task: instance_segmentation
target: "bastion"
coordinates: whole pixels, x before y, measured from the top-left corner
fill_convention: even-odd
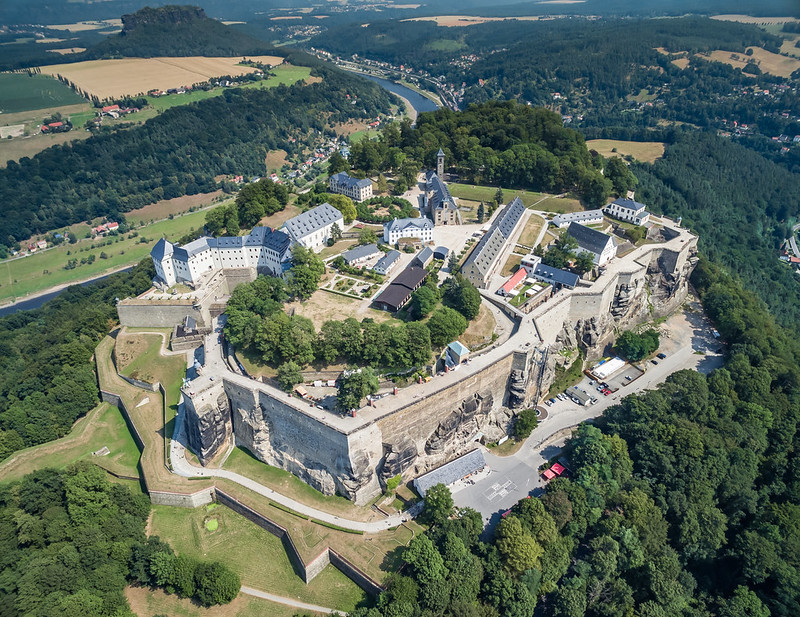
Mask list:
[[[612,261],[593,282],[583,281],[573,290],[562,290],[528,314],[514,313],[516,322],[510,336],[471,356],[469,362],[426,383],[413,384],[360,409],[355,416],[343,417],[242,374],[240,369],[220,347],[214,332],[205,339],[205,366],[200,376],[183,388],[188,445],[205,465],[233,440],[265,463],[287,470],[325,494],[340,494],[363,505],[379,494],[388,479],[400,474],[407,481],[473,448],[475,440],[494,441],[510,432],[516,411],[536,404],[552,383],[558,363],[564,363],[563,348],[581,349],[588,358],[597,357],[620,330],[676,311],[688,294],[688,278],[696,263],[696,236],[665,219],[664,224],[645,244]],[[208,319],[219,313],[230,283],[247,279],[239,273],[229,279],[224,270],[215,289],[194,300],[197,312]],[[147,309],[142,298],[121,305],[120,317],[145,325]],[[164,324],[181,310],[153,304],[151,325]]]

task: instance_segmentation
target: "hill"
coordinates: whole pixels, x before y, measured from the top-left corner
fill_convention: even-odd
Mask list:
[[[84,55],[84,59],[121,57],[194,56],[234,56],[267,54],[274,53],[274,49],[268,44],[231,28],[218,21],[208,18],[203,9],[195,6],[181,6],[171,5],[157,8],[146,7],[134,13],[122,16],[123,27],[120,33],[112,36],[88,50]]]

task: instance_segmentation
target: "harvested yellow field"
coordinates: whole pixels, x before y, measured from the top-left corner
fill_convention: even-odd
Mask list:
[[[644,162],[653,163],[664,154],[665,145],[661,142],[639,142],[616,140],[596,139],[598,140],[587,140],[586,145],[591,150],[595,150],[605,157],[630,155],[635,159]]]
[[[684,69],[690,64],[690,60],[686,57],[681,57],[683,58],[678,58],[671,61],[672,64],[680,69]]]
[[[106,28],[114,26],[121,27],[122,23],[121,19],[106,19],[108,20],[96,21],[83,21],[71,24],[50,25],[46,26],[49,29],[56,30],[60,30],[72,32],[79,32]]]
[[[172,88],[187,86],[223,75],[239,75],[256,71],[254,67],[238,65],[242,57],[195,57],[128,58],[124,59],[96,60],[68,64],[50,65],[41,67],[42,73],[53,75],[59,74],[72,82],[79,88],[101,99],[117,98],[122,96],[143,94],[154,89],[166,90]],[[273,56],[253,56],[248,59],[275,66],[282,63],[284,58]]]
[[[792,17],[755,17],[746,15],[734,14],[726,14],[713,16],[710,18],[725,21],[732,21],[751,24],[764,25],[772,25],[781,24],[789,22],[795,22],[799,19]]]
[[[800,68],[800,60],[793,58],[773,53],[758,47],[747,47],[754,52],[750,57],[742,53],[717,50],[710,52],[710,58],[716,61],[728,64],[734,67],[744,68],[752,60],[758,65],[762,72],[781,77],[789,78],[792,73]],[[709,57],[705,54],[698,54],[699,57]]]
[[[36,39],[35,43],[41,44],[62,42],[66,40],[67,39],[57,38],[39,38],[41,39]]]
[[[59,54],[60,55],[67,55],[71,54],[80,53],[86,50],[86,48],[80,47],[72,47],[70,48],[50,49],[45,51]]]
[[[291,20],[302,19],[302,16],[278,16],[274,17],[271,17],[270,20],[273,21],[278,21]]]
[[[464,27],[488,22],[514,20],[531,21],[539,20],[539,17],[534,16],[516,17],[489,17],[469,16],[444,15],[440,16],[436,16],[412,18],[406,19],[401,21],[434,21],[438,26],[445,27]]]

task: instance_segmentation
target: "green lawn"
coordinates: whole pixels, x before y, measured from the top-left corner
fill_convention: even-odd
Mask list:
[[[350,143],[353,144],[357,143],[364,139],[374,139],[380,135],[380,131],[373,129],[366,129],[353,132],[348,138]]]
[[[1,73],[0,78],[0,113],[13,113],[82,103],[86,100],[70,88],[52,77],[41,75],[29,76],[25,73]]]
[[[571,386],[576,384],[582,377],[584,358],[582,353],[574,357],[571,365],[567,368],[557,367],[554,381],[547,396],[552,397],[564,391]]]
[[[266,464],[253,457],[248,451],[240,447],[235,447],[223,466],[224,469],[238,473],[252,479],[302,503],[338,515],[346,516],[355,519],[363,519],[369,517],[372,512],[367,508],[360,508],[347,499],[337,496],[327,496],[316,490],[289,472]]]
[[[266,80],[248,83],[239,87],[250,89],[257,89],[272,88],[282,84],[291,85],[301,80],[309,78],[311,69],[307,67],[300,67],[286,64],[275,67],[272,71],[276,75]],[[219,87],[208,91],[199,90],[188,92],[184,94],[175,94],[158,97],[147,96],[148,105],[158,112],[161,112],[172,107],[186,104],[222,95],[226,88]],[[136,114],[133,118],[145,120],[149,118]],[[144,114],[147,110],[139,113]]]
[[[204,521],[212,515],[206,508],[191,509],[154,505],[150,533],[168,541],[176,551],[196,558],[223,562],[239,574],[244,585],[279,595],[351,612],[365,597],[365,593],[333,566],[328,566],[307,585],[295,573],[280,540],[260,527],[225,507],[213,508],[213,517],[219,521],[217,531],[207,531]]]
[[[19,451],[0,464],[0,483],[14,481],[33,471],[46,467],[63,468],[77,460],[88,459],[116,473],[132,476],[139,476],[137,466],[140,454],[119,409],[106,403],[102,403],[77,422],[68,435],[60,439]],[[105,446],[111,451],[109,455],[94,458],[91,453],[99,450]]]
[[[487,202],[492,201],[497,191],[497,187],[472,185],[456,183],[451,183],[447,185],[452,195],[455,197],[478,202],[482,201]],[[529,207],[547,195],[539,192],[518,190],[504,189],[503,192],[505,204],[511,201],[516,197],[520,197],[524,205]]]
[[[138,230],[138,237],[118,236],[120,240],[106,246],[99,246],[111,238],[98,238],[92,241],[83,240],[74,245],[64,244],[23,258],[0,261],[0,301],[19,299],[29,294],[42,291],[52,287],[99,275],[110,270],[134,264],[148,255],[155,241],[163,236],[174,241],[190,231],[203,225],[205,217],[205,211],[199,211],[158,222]],[[80,260],[94,254],[94,263],[79,265],[70,271],[63,268],[71,258]],[[108,256],[104,259],[100,258],[101,251]],[[146,238],[147,242],[141,242],[141,238]]]

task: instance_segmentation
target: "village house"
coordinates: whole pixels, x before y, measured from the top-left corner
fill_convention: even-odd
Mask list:
[[[573,222],[585,225],[596,224],[601,224],[603,221],[603,212],[600,208],[596,210],[593,210],[569,213],[556,215],[551,222],[557,227],[562,228],[568,227]]]
[[[383,255],[383,254],[378,248],[376,244],[367,244],[369,245],[356,246],[342,254],[342,257],[348,266],[358,266]]]
[[[415,238],[424,243],[428,243],[433,241],[433,224],[430,219],[423,217],[411,218],[395,219],[383,225],[384,231],[383,236],[384,242],[394,246],[401,238]]]
[[[396,266],[400,259],[401,255],[399,251],[395,250],[391,250],[382,257],[375,265],[372,270],[378,274],[386,275]]]
[[[577,223],[572,222],[568,228],[567,233],[578,242],[578,246],[577,253],[587,253],[592,256],[594,265],[601,267],[605,265],[616,256],[617,247],[613,238],[609,235]]]
[[[638,225],[645,225],[649,220],[651,214],[645,210],[646,206],[632,199],[622,198],[618,198],[603,209],[606,214],[620,220]]]

